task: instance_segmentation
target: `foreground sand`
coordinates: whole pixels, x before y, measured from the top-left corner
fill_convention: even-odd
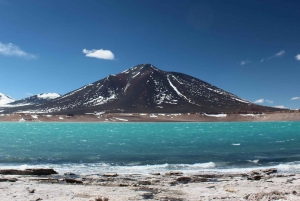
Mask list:
[[[172,201],[197,200],[258,200],[262,201],[267,200],[300,200],[300,174],[274,173],[277,170],[271,169],[256,171],[235,174],[229,173],[224,174],[216,173],[205,173],[201,172],[192,174],[183,174],[179,172],[155,173],[143,175],[137,174],[120,175],[114,174],[85,175],[35,176],[0,175],[0,195],[1,201],[8,200],[55,200],[59,201],[66,200],[101,200],[105,201],[150,200]]]
[[[285,121],[300,121],[300,111],[294,111],[290,112],[255,114],[229,114],[213,115],[197,113],[109,113],[98,115],[90,114],[69,116],[63,115],[32,114],[0,114],[0,121],[7,122],[20,122],[18,121],[27,122],[239,122],[248,121],[252,122]]]

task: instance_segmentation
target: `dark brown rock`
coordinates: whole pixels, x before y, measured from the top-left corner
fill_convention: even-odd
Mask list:
[[[160,175],[160,173],[158,172],[152,172],[148,174],[155,175]]]
[[[83,184],[83,182],[82,181],[70,178],[67,178],[64,180],[68,183],[74,183],[79,184]]]
[[[117,177],[119,175],[116,173],[106,173],[102,175],[105,177]]]
[[[179,182],[183,183],[187,183],[192,180],[191,179],[191,178],[186,176],[181,176],[183,177],[178,177],[176,180]]]
[[[64,175],[77,175],[75,173],[71,172],[68,172],[64,173]]]
[[[5,182],[9,180],[6,178],[0,178],[0,182]]]
[[[171,172],[166,172],[165,175],[181,175],[184,173],[177,171],[169,171]]]
[[[271,169],[262,170],[262,172],[268,175],[275,173],[277,173],[277,169],[273,168],[269,168]]]
[[[52,169],[27,169],[23,170],[9,169],[2,169],[4,170],[0,170],[0,174],[9,175],[45,175],[58,174],[57,172]]]
[[[139,183],[137,184],[144,185],[151,185],[151,181],[145,180],[141,180],[137,182]]]
[[[253,175],[255,176],[250,176],[246,179],[249,180],[259,180],[263,177],[260,175]]]

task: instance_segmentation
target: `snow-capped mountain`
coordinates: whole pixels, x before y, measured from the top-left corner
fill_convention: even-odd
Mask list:
[[[14,99],[7,95],[2,93],[0,93],[0,106],[2,106],[12,102],[15,101]]]
[[[56,98],[62,96],[56,93],[43,93],[41,94],[34,95],[20,100],[17,100],[8,104],[8,106],[12,106],[14,107],[18,106],[33,105],[38,105],[43,104],[47,102]]]
[[[80,88],[39,106],[24,107],[22,110],[28,110],[36,112],[55,113],[76,113],[81,114],[89,112],[101,111],[114,112],[204,112],[209,113],[254,111],[259,112],[279,110],[275,108],[267,107],[254,104],[235,95],[194,77],[182,73],[162,71],[150,64],[140,64],[122,72],[116,75],[110,75],[105,78],[90,84],[84,86]]]

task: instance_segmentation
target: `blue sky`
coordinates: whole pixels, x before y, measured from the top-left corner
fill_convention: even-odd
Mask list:
[[[296,0],[269,0],[263,1],[241,0],[188,0],[182,1],[162,0],[90,0],[86,1],[70,0],[54,0],[50,1],[30,0],[26,1],[18,0],[0,0],[0,92],[7,94],[16,99],[24,98],[31,94],[36,94],[46,92],[55,92],[63,94],[87,84],[103,78],[110,74],[116,74],[139,63],[150,63],[162,70],[182,72],[203,80],[253,102],[257,101],[264,105],[273,106],[284,106],[288,108],[300,108],[300,92],[297,86],[300,86],[300,14],[299,10],[300,2]]]

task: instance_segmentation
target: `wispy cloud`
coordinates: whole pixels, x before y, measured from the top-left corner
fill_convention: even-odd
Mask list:
[[[281,51],[275,54],[274,57],[279,57],[284,55],[285,53],[284,49],[283,51],[282,49]]]
[[[296,60],[300,61],[300,54],[299,54],[295,56]]]
[[[255,101],[253,102],[255,103],[263,103],[264,101],[264,99],[259,99]]]
[[[13,56],[25,58],[30,59],[35,59],[36,57],[35,55],[28,53],[24,51],[18,46],[11,43],[5,44],[4,44],[0,42],[0,54],[4,55],[5,56]]]
[[[275,102],[271,100],[259,99],[253,102],[256,103],[262,103],[266,102],[272,104]]]
[[[294,97],[292,98],[290,99],[292,100],[300,100],[300,97]]]
[[[271,104],[275,103],[271,100],[266,100],[264,101]]]
[[[278,105],[280,106],[273,106],[276,108],[285,109],[286,107],[282,105]]]
[[[264,62],[264,61],[273,59],[278,57],[282,57],[285,53],[286,55],[286,51],[284,50],[282,50],[277,53],[267,58],[260,59],[262,60],[259,62]]]
[[[241,65],[242,66],[250,63],[250,61],[249,60],[245,60],[237,63],[239,64],[237,65]]]
[[[101,49],[97,50],[95,49],[91,50],[83,49],[83,53],[86,54],[87,57],[92,57],[100,59],[113,60],[114,58],[114,54],[109,50],[105,50]]]

